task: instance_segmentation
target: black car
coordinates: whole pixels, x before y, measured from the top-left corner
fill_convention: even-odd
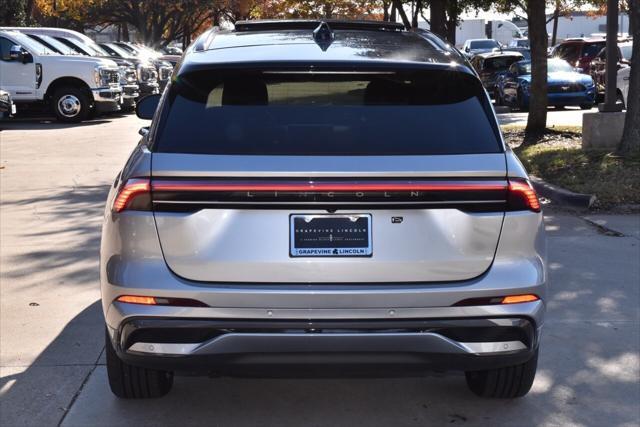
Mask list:
[[[15,105],[12,100],[10,93],[4,90],[0,90],[0,118],[9,117],[16,114],[16,109]]]
[[[479,75],[484,87],[491,96],[494,95],[496,80],[499,75],[508,71],[509,67],[514,63],[525,59],[521,53],[512,51],[505,51],[503,52],[490,52],[478,54],[472,58],[470,62]]]

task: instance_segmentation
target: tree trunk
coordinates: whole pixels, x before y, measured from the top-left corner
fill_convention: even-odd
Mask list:
[[[458,4],[458,0],[448,0],[448,9],[446,25],[446,37],[449,43],[454,47],[456,43],[456,30],[458,22],[459,12]]]
[[[390,20],[389,10],[389,6],[390,6],[388,2],[383,2],[383,21],[387,22],[388,21]]]
[[[532,67],[529,102],[529,111],[527,124],[525,132],[529,140],[538,136],[544,133],[546,126],[548,97],[547,96],[547,56],[548,38],[546,28],[545,1],[529,0],[527,3],[527,9]]]
[[[390,16],[389,18],[390,22],[397,22],[397,12],[395,4],[396,3],[392,3]]]
[[[412,15],[412,28],[418,28],[418,19],[420,12],[422,9],[422,0],[416,0],[415,4],[415,8]]]
[[[629,90],[626,102],[627,109],[622,140],[620,144],[619,151],[623,154],[640,153],[640,41],[640,0],[630,0],[629,4],[630,34],[633,34],[634,41],[632,51],[632,61],[630,75]]]
[[[129,43],[130,39],[128,27],[128,24],[125,22],[121,24],[122,32],[122,40]]]
[[[430,30],[439,36],[444,39],[447,35],[446,24],[446,0],[431,0],[430,5]]]
[[[557,38],[557,34],[559,18],[559,10],[560,4],[559,0],[557,0],[556,5],[553,16],[553,29],[551,42],[551,46],[555,46],[556,44]]]
[[[408,29],[412,28],[411,27],[411,23],[407,16],[407,15],[403,8],[402,3],[400,0],[393,0],[393,4],[394,4],[396,10],[399,14],[405,27]]]

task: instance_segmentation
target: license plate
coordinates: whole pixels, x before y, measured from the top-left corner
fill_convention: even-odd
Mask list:
[[[290,256],[295,257],[367,257],[372,255],[371,214],[354,214],[352,215],[290,215]]]

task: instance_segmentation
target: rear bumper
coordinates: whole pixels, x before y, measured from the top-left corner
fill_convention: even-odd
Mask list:
[[[312,366],[319,367],[322,373],[331,373],[333,368],[339,367],[355,373],[370,374],[380,368],[412,372],[429,369],[462,370],[479,370],[522,363],[531,357],[538,345],[538,334],[533,321],[522,318],[422,319],[391,321],[251,321],[200,319],[171,319],[137,318],[123,323],[119,329],[110,331],[113,345],[120,358],[132,364],[168,370],[240,375],[284,374],[297,366],[301,372]]]

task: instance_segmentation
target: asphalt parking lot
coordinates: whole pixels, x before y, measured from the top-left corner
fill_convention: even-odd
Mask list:
[[[161,425],[277,426],[324,425],[404,426],[445,425],[512,426],[578,425],[591,426],[634,426],[640,423],[640,215],[599,215],[581,217],[548,210],[546,217],[549,241],[550,292],[538,374],[530,395],[518,400],[483,400],[468,392],[462,375],[435,373],[424,378],[336,379],[246,379],[178,377],[172,392],[163,399],[144,401],[118,401],[108,390],[103,350],[103,321],[99,301],[98,256],[103,205],[109,186],[138,139],[137,129],[144,123],[133,116],[113,116],[74,126],[27,119],[0,125],[0,221],[0,425],[64,426]]]

